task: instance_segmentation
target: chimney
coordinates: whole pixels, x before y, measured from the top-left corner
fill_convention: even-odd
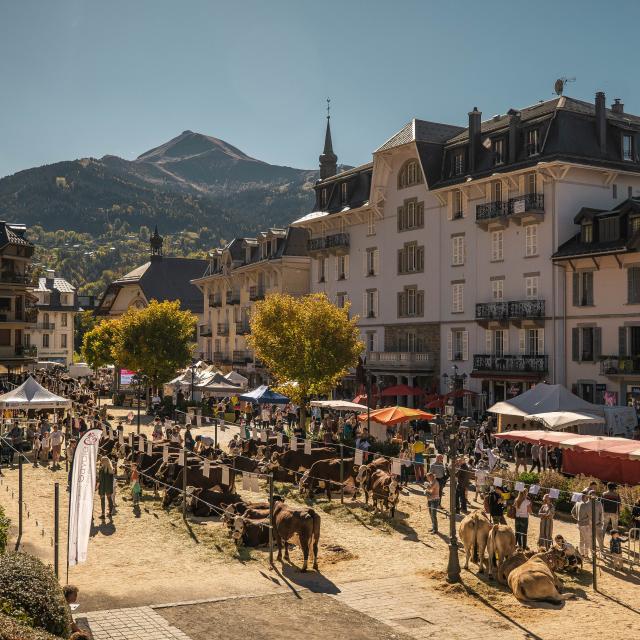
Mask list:
[[[605,93],[600,91],[596,93],[595,100],[595,108],[596,132],[600,149],[603,154],[606,152],[606,116]]]
[[[611,106],[611,110],[612,112],[621,114],[624,113],[624,105],[619,98],[614,98],[614,102]]]
[[[518,150],[518,143],[520,119],[520,112],[514,109],[510,109],[508,112],[509,118],[509,162],[514,164],[517,160]]]
[[[49,279],[54,279],[55,277],[55,270],[53,269],[46,269],[45,274],[46,272],[46,278]]]
[[[476,170],[479,163],[479,158],[481,135],[481,113],[475,106],[472,111],[468,113],[469,121],[469,167],[470,171]]]

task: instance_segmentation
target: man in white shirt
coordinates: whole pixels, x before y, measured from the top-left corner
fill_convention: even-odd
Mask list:
[[[63,443],[64,437],[57,424],[54,424],[53,429],[50,435],[50,440],[52,456],[53,465],[52,466],[52,470],[56,470],[60,469],[59,460],[60,460],[62,443]]]
[[[481,435],[476,439],[474,451],[474,455],[476,460],[476,464],[481,460],[484,450],[483,439]]]

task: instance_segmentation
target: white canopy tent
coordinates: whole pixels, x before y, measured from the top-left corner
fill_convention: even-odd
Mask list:
[[[247,389],[249,380],[245,377],[239,373],[235,371],[231,371],[224,375],[224,376],[230,383],[239,386],[243,391]]]
[[[605,424],[605,418],[597,415],[591,414],[568,411],[557,411],[527,415],[526,419],[536,420],[542,422],[548,428],[552,430],[563,430],[573,426],[584,425],[591,425],[596,426]]]
[[[340,411],[366,411],[368,406],[344,400],[315,400],[311,402],[311,406],[313,406]]]
[[[39,384],[33,377],[29,376],[23,384],[0,396],[0,408],[5,409],[27,410],[30,409],[41,410],[46,409],[69,408],[73,405],[71,400],[54,394]]]

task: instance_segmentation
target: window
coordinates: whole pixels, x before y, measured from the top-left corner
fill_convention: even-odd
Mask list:
[[[598,221],[598,236],[600,242],[613,241],[619,239],[619,217],[610,217],[608,218],[603,218]]]
[[[364,257],[365,257],[364,264],[364,276],[374,276],[379,274],[379,252],[378,248],[367,248]]]
[[[493,182],[491,186],[492,192],[492,200],[495,202],[502,202],[503,197],[502,182],[498,180]]]
[[[417,161],[413,160],[410,160],[402,167],[398,175],[398,187],[399,189],[421,183],[421,177]]]
[[[630,184],[628,187],[628,198],[632,198],[633,194],[633,188]]]
[[[530,329],[520,329],[520,350],[521,354],[535,356],[544,355],[544,329],[540,328],[534,328]]]
[[[327,261],[325,257],[320,257],[322,258],[318,258],[318,283],[322,283],[326,281],[327,272]]]
[[[636,304],[640,303],[640,267],[637,266],[627,268],[628,286],[628,298],[627,302],[630,304]]]
[[[504,139],[500,138],[493,141],[494,165],[499,165],[503,164],[505,160],[504,149]]]
[[[464,283],[452,283],[452,287],[451,310],[452,313],[462,313],[464,310]]]
[[[42,345],[44,348],[48,348],[49,346],[50,337],[49,334],[43,334],[42,341]]]
[[[591,306],[594,304],[593,287],[593,271],[583,271],[573,273],[573,305],[577,307],[586,306]]]
[[[526,152],[528,156],[532,156],[539,153],[539,131],[536,127],[536,129],[530,129],[526,134]]]
[[[416,242],[412,242],[410,243],[406,243],[403,248],[398,251],[398,273],[401,274],[423,272],[424,268],[424,246],[418,246]]]
[[[364,294],[364,304],[365,316],[368,318],[376,318],[378,315],[378,293],[376,289],[368,289]]]
[[[448,359],[451,361],[461,361],[468,360],[468,334],[467,330],[459,329],[452,329],[448,335]]]
[[[574,327],[572,330],[572,361],[580,361],[593,362],[599,359],[601,352],[601,327]]]
[[[632,135],[623,134],[622,139],[622,156],[623,160],[628,161],[633,161],[633,139]]]
[[[538,224],[532,224],[525,227],[525,256],[529,257],[538,255],[537,235],[538,229]]]
[[[502,301],[504,297],[504,279],[500,279],[491,281],[492,293],[492,297],[493,301]]]
[[[376,223],[375,216],[374,212],[370,211],[367,215],[367,236],[376,235]]]
[[[593,226],[592,222],[582,223],[581,232],[581,241],[584,243],[589,243],[593,242]]]
[[[348,294],[345,292],[340,292],[336,294],[336,306],[340,308],[344,308],[348,299]]]
[[[67,323],[68,322],[67,315],[66,313],[62,313],[61,316],[61,325],[62,327],[66,327],[68,326]]]
[[[420,317],[424,315],[424,291],[418,291],[414,285],[409,287],[405,287],[403,291],[398,293],[398,317]]]
[[[539,276],[534,275],[532,276],[525,276],[525,295],[527,299],[538,299],[539,285]]]
[[[345,205],[348,201],[348,185],[346,182],[342,182],[344,183],[341,183],[341,204]]]
[[[629,223],[630,231],[630,235],[632,235],[640,231],[640,216],[638,216],[630,218]]]
[[[67,347],[67,334],[62,334],[61,337],[61,348],[66,349]]]
[[[498,230],[491,232],[491,261],[499,261],[503,260],[503,230]]]
[[[349,256],[347,255],[335,256],[336,280],[344,280],[348,279],[349,275]]]
[[[46,313],[46,311],[43,315],[43,325],[47,328],[50,323],[50,318],[49,313]]]
[[[410,185],[417,183],[417,167],[416,162],[413,161],[408,163],[407,170],[407,183]]]
[[[321,190],[321,205],[323,208],[327,206],[328,200],[328,193],[326,188],[325,188]]]
[[[453,219],[463,218],[463,199],[461,189],[453,191],[452,214]]]
[[[424,226],[424,203],[413,200],[405,201],[404,205],[398,208],[398,231],[404,231],[412,229],[421,228]]]
[[[526,174],[525,179],[525,193],[531,195],[537,194],[537,173],[533,172]]]
[[[367,350],[368,352],[372,352],[376,350],[376,333],[374,332],[367,332],[366,335],[366,342]]]
[[[617,194],[617,184],[613,183],[612,186],[612,197],[613,199],[617,199],[618,195]]]
[[[452,171],[454,176],[458,176],[463,174],[465,170],[465,161],[464,150],[461,150],[454,152],[452,162]]]
[[[452,266],[459,266],[464,265],[465,261],[465,238],[462,234],[457,236],[452,236],[451,240],[452,244],[452,257],[451,262]]]
[[[493,331],[493,355],[497,356],[502,357],[507,349],[504,348],[507,344],[506,332],[502,329]]]
[[[398,341],[397,346],[399,352],[406,353],[424,353],[424,340],[417,336],[416,331],[407,331],[402,333],[398,337]]]

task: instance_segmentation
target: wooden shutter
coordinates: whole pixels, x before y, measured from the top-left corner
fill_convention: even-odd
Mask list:
[[[491,354],[493,350],[492,341],[492,331],[488,329],[486,330],[485,331],[485,350],[486,354]]]
[[[404,294],[402,292],[398,292],[397,297],[397,313],[398,317],[402,317],[403,315],[403,296]]]
[[[416,254],[416,270],[421,273],[424,269],[424,246],[419,246],[421,247],[417,247]]]
[[[368,255],[367,257],[368,251],[366,250],[364,251],[363,252],[363,275],[366,276],[368,275],[367,265],[368,259]]]
[[[349,279],[349,258],[350,258],[348,254],[347,253],[344,257],[344,265],[345,279]]]
[[[374,274],[377,275],[380,273],[380,268],[379,249],[375,248],[373,252],[373,266]]]
[[[454,360],[453,359],[453,331],[449,330],[447,333],[447,359],[450,361]]]
[[[374,293],[373,297],[374,309],[374,314],[376,318],[379,316],[379,307],[378,303],[379,303],[378,297],[378,293],[377,289]]]
[[[520,329],[519,332],[519,353],[522,354],[526,354],[526,329]]]
[[[469,355],[468,352],[468,332],[469,331],[465,330],[462,333],[462,358],[464,361],[468,360]]]
[[[573,292],[573,306],[577,307],[580,306],[579,278],[581,274],[574,272],[572,276]]]
[[[416,211],[416,226],[420,228],[424,226],[424,204],[425,203],[421,202],[417,204]]]
[[[618,340],[619,344],[618,353],[619,357],[627,357],[627,327],[621,326],[619,328],[618,335],[619,333]]]
[[[586,304],[590,306],[594,304],[594,281],[593,272],[586,272],[585,275],[586,300]]]
[[[362,308],[363,312],[362,315],[365,319],[366,318],[368,317],[367,298],[367,291],[363,292],[363,304]]]
[[[593,352],[594,362],[600,358],[602,349],[601,342],[601,327],[594,327],[593,332]]]
[[[398,206],[397,217],[398,231],[403,231],[405,227],[404,214],[404,206],[400,206],[399,208]]]
[[[640,303],[640,268],[636,267],[630,267],[628,270],[628,303]]]
[[[334,261],[335,267],[335,281],[339,280],[340,272],[339,274],[340,256],[335,256],[335,263]]]
[[[418,291],[416,295],[417,316],[422,317],[424,314],[424,291]]]
[[[579,352],[580,348],[580,329],[576,327],[577,328],[572,328],[572,361],[576,362],[580,362],[580,356]]]

